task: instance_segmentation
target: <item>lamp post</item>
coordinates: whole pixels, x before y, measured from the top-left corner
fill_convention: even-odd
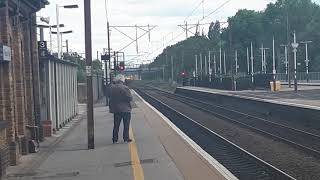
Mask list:
[[[302,41],[301,43],[305,44],[305,50],[306,60],[305,58],[306,68],[307,82],[309,82],[309,62],[310,62],[308,54],[308,44],[313,42],[311,41]]]
[[[219,66],[219,71],[221,77],[222,75],[222,50],[220,47],[220,53]]]
[[[203,77],[203,66],[202,57],[202,53],[200,53],[200,78],[202,81]]]
[[[217,71],[216,67],[217,69],[216,62],[216,56],[214,52],[214,75],[216,78]]]
[[[237,76],[238,73],[238,67],[239,69],[238,64],[238,52],[236,49],[235,53],[235,57],[236,69],[235,70]]]
[[[198,73],[198,55],[195,55],[195,76],[197,79]]]
[[[284,44],[280,45],[280,46],[285,48],[285,62],[284,60],[285,66],[285,70],[287,77],[288,75],[288,45]],[[288,77],[287,78],[288,80]]]
[[[211,61],[211,51],[209,51],[208,54],[208,62],[209,76],[209,80],[211,83],[212,74]]]
[[[173,66],[174,68],[173,61],[173,56],[171,56],[171,74],[172,84],[174,81],[174,69]]]
[[[294,58],[294,89],[296,93],[298,91],[297,82],[297,49],[299,46],[299,45],[296,41],[296,33],[295,30],[293,35],[294,37],[294,42],[291,44],[293,48]]]
[[[44,27],[42,26],[36,26],[40,28],[40,41],[44,41],[44,33],[43,30],[44,32]],[[44,18],[46,17],[40,17],[40,21],[46,23],[46,24],[50,24],[50,17]]]
[[[250,73],[250,62],[249,53],[249,49],[247,46],[247,70],[248,76]]]
[[[56,6],[56,19],[57,23],[55,24],[59,25],[60,24],[59,19],[59,8],[63,8],[70,9],[78,8],[78,5],[71,5],[59,6],[57,3]],[[60,60],[61,56],[61,51],[60,47],[61,49],[60,37],[61,33],[60,35],[60,28],[61,27],[57,26],[57,36],[58,52],[58,57]]]
[[[254,89],[254,67],[253,60],[254,62],[253,51],[253,46],[251,41],[251,77],[252,89]]]
[[[273,78],[273,84],[274,88],[273,86],[274,91],[276,91],[276,67],[275,63],[276,65],[275,58],[275,41],[273,36],[273,72],[272,70]]]
[[[226,75],[227,74],[226,61],[226,53],[224,51],[224,74]]]
[[[49,33],[50,37],[49,36],[50,41],[49,39],[50,43],[50,51],[51,53],[53,48],[52,47],[52,30],[53,28],[57,28],[57,25],[37,25],[37,27],[41,29],[42,28],[48,28],[49,29]],[[60,28],[65,27],[64,24],[60,24],[59,26]]]
[[[71,30],[67,31],[65,31],[59,32],[60,34],[59,38],[60,36],[60,40],[58,41],[60,45],[61,48],[59,48],[60,52],[60,54],[61,52],[60,57],[61,59],[61,53],[62,55],[63,53],[63,47],[62,49],[63,45],[62,47],[63,40],[63,36],[61,35],[66,34],[70,34],[74,32]],[[55,31],[51,31],[51,34],[58,34],[58,32],[53,32]]]
[[[261,59],[262,57],[261,62],[261,71],[263,74],[264,70],[264,47],[262,42],[261,46],[260,50],[261,48]]]
[[[265,73],[266,74],[267,73],[266,62],[266,50],[269,50],[269,48],[265,48],[263,45],[263,43],[260,49],[261,49],[261,55],[262,59],[261,64],[261,73]]]

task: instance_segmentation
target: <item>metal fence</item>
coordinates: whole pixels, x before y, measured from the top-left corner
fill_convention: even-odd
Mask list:
[[[75,64],[65,61],[63,61],[52,57],[42,61],[41,64],[43,70],[41,74],[43,81],[41,87],[42,101],[41,112],[41,121],[51,121],[52,125],[52,130],[58,130],[70,120],[77,115],[78,111],[77,88],[77,67]]]
[[[240,74],[232,76],[228,75],[214,76],[211,77],[207,76],[192,78],[189,81],[189,85],[194,86],[212,88],[216,89],[229,90],[245,90],[254,88],[255,89],[269,89],[270,87],[270,81],[272,81],[272,74],[254,74],[254,80],[252,84],[252,79],[251,75]]]
[[[300,82],[320,82],[320,72],[309,72],[309,74],[308,74],[305,72],[298,72],[297,75],[297,80]],[[283,81],[284,82],[288,82],[288,75],[284,73],[278,73],[277,76],[277,80]],[[292,73],[291,72],[290,76],[293,81],[294,78],[294,74]]]
[[[96,102],[101,99],[101,98],[105,96],[105,92],[104,77],[100,75],[93,73],[92,78],[93,86],[92,84],[93,90],[93,101]],[[78,83],[78,99],[79,103],[86,103],[87,101],[87,88],[86,83]]]

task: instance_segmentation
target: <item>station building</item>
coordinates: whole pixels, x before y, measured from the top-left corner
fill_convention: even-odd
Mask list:
[[[17,165],[21,156],[29,153],[31,140],[36,140],[39,135],[39,131],[37,127],[39,127],[41,113],[40,108],[41,104],[39,58],[38,56],[36,12],[43,8],[48,4],[48,0],[0,0],[0,176],[4,176],[6,168],[10,165]]]

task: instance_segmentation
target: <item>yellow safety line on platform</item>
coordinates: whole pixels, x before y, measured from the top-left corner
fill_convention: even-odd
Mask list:
[[[130,153],[131,155],[132,166],[134,178],[134,180],[144,180],[144,174],[143,169],[141,165],[139,156],[138,151],[133,134],[133,131],[131,126],[130,129],[130,137],[132,140],[132,142],[128,144]]]

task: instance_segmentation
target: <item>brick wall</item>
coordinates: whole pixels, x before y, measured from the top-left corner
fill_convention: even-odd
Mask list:
[[[30,30],[29,32],[30,27],[30,23],[24,23],[23,26],[23,38],[24,46],[23,44],[24,54],[24,63],[23,61],[24,68],[23,70],[24,78],[25,104],[25,112],[26,124],[32,126],[35,124],[34,110],[33,101],[33,91],[32,64],[31,56],[30,37]],[[26,131],[26,134],[27,138],[31,136],[30,132]]]
[[[9,126],[13,125],[12,124],[13,118],[13,97],[11,92],[12,88],[11,83],[12,78],[11,77],[11,63],[4,63],[0,65],[0,75],[1,79],[0,91],[1,95],[0,102],[1,113],[0,114],[0,120],[9,122]],[[0,175],[4,175],[6,167],[8,166],[9,152],[8,146],[8,142],[11,141],[14,133],[12,128],[1,131],[0,136],[1,141],[0,142]],[[0,10],[0,42],[7,45],[10,45],[9,31],[9,27],[7,26],[9,21],[8,16],[8,12],[7,7],[2,7]],[[11,135],[11,138],[8,136]]]
[[[37,43],[37,28],[36,26],[32,26],[31,29],[31,36],[32,43],[31,41],[32,47],[31,52],[32,64],[32,78],[33,86],[34,106],[34,110],[35,122],[40,122],[41,116],[40,108],[41,102],[40,96],[41,98],[40,91],[40,80],[39,73],[40,75],[39,66],[38,48]],[[33,14],[32,19],[32,24],[36,24],[36,14]],[[40,125],[38,124],[36,123],[36,125]]]
[[[15,17],[14,20],[16,23],[15,27],[11,30],[13,30],[13,37],[15,37],[11,40],[13,41],[12,45],[13,53],[12,65],[13,65],[12,71],[14,79],[14,98],[15,114],[15,119],[17,134],[19,136],[23,136],[25,133],[25,118],[24,99],[25,95],[24,90],[24,77],[22,73],[23,71],[23,67],[22,63],[24,59],[23,60],[22,41],[22,28],[20,23],[18,17]]]
[[[28,154],[27,143],[35,135],[25,127],[30,126],[39,125],[36,122],[40,121],[40,91],[39,68],[39,61],[37,47],[37,38],[36,13],[30,14],[30,12],[36,10],[24,5],[20,6],[21,12],[12,12],[9,14],[14,15],[9,17],[8,1],[6,1],[6,7],[0,7],[0,43],[12,47],[12,61],[8,62],[0,63],[0,121],[7,121],[7,129],[0,129],[0,177],[2,176],[8,163],[4,163],[9,159],[11,165],[16,165],[19,161],[21,154]],[[13,11],[18,10],[13,7]],[[14,14],[20,14],[18,16]]]

